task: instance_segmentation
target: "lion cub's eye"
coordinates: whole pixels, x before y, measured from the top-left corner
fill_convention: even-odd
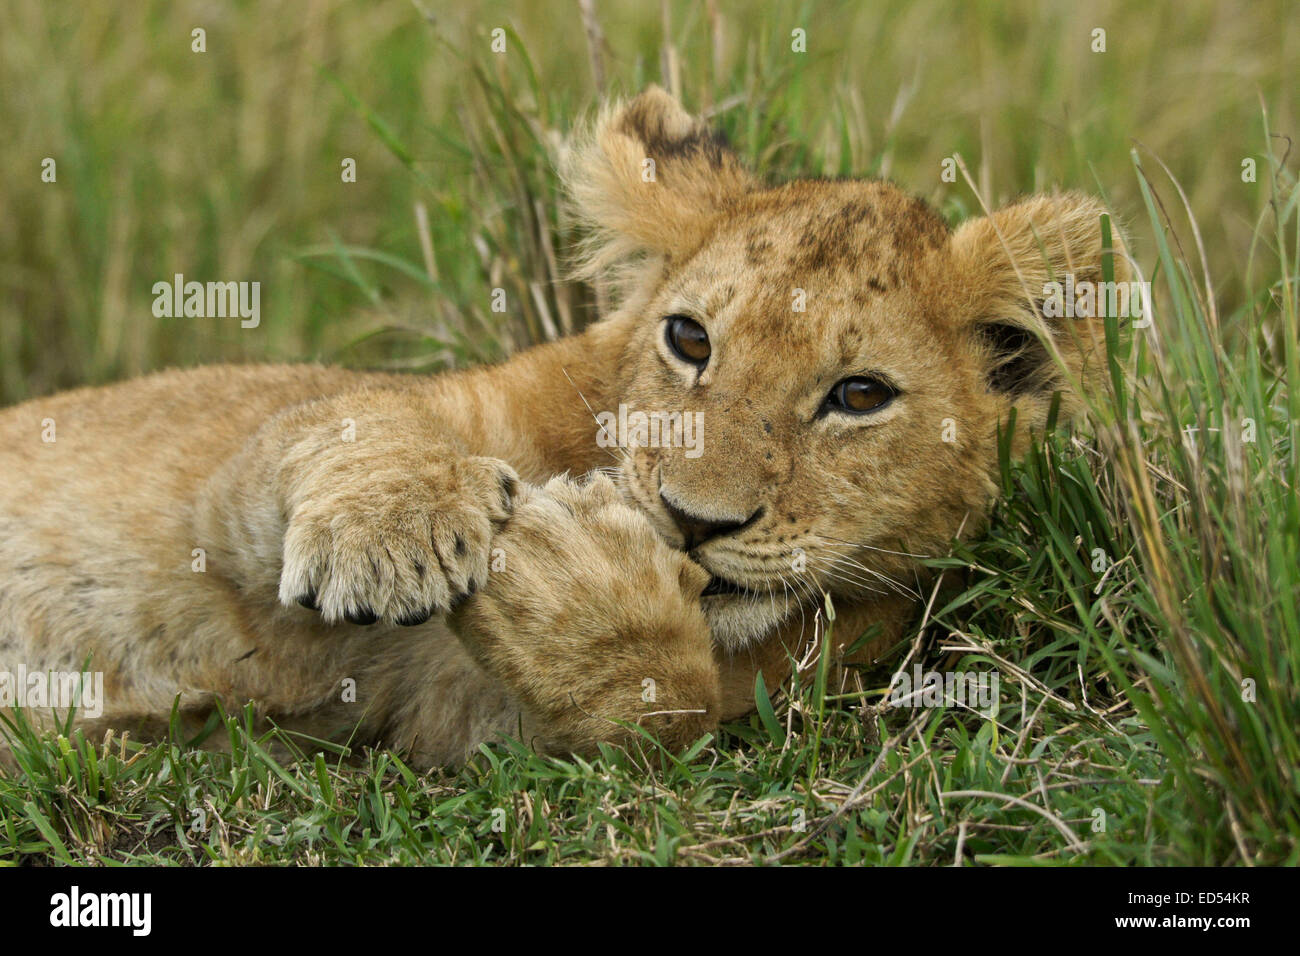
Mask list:
[[[688,317],[680,315],[674,315],[667,318],[665,335],[667,343],[676,356],[684,361],[702,368],[707,362],[711,353],[711,348],[706,330],[699,323]]]
[[[826,399],[827,409],[847,412],[853,414],[863,414],[879,410],[889,403],[896,395],[895,390],[887,384],[877,379],[865,377],[856,377],[843,380],[835,385]]]

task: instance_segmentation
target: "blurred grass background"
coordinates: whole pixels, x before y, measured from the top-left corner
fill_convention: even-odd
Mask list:
[[[0,399],[6,402],[167,366],[226,360],[322,360],[425,368],[482,358],[591,317],[591,295],[553,281],[565,234],[548,165],[558,136],[597,101],[596,69],[610,91],[633,92],[652,80],[676,89],[690,107],[708,111],[764,174],[886,175],[959,219],[975,207],[966,184],[940,182],[940,160],[960,153],[986,196],[999,200],[1058,185],[1102,192],[1124,213],[1139,206],[1128,154],[1135,139],[1163,158],[1188,191],[1225,301],[1239,300],[1250,237],[1268,199],[1265,187],[1241,183],[1241,160],[1261,153],[1260,96],[1270,105],[1274,130],[1293,131],[1300,20],[1289,3],[939,3],[595,3],[602,41],[594,58],[578,2],[354,3],[323,0],[85,2],[6,1],[0,14]],[[177,272],[198,280],[261,280],[263,325],[248,331],[225,319],[154,319],[151,286]],[[490,313],[488,291],[499,284],[509,292],[509,315]],[[491,53],[491,30],[509,31],[508,53]],[[340,182],[343,157],[357,160],[357,183]],[[413,207],[419,201],[429,209],[425,248]],[[791,29],[807,31],[807,54],[791,52]],[[57,184],[39,178],[45,156],[57,160]],[[207,53],[191,52],[191,30],[205,28]],[[1106,53],[1091,52],[1093,28],[1106,29]]]

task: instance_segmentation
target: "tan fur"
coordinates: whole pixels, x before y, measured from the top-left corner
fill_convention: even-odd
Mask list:
[[[1018,405],[1020,434],[1043,425],[1053,391],[1082,376],[1097,322],[1046,323],[1033,303],[1046,278],[1068,271],[1099,279],[1101,204],[1080,195],[1036,197],[952,230],[927,207],[884,182],[801,181],[768,188],[752,178],[724,146],[664,92],[654,89],[607,113],[565,160],[564,177],[591,235],[583,249],[582,274],[621,280],[620,308],[579,336],[529,350],[500,365],[425,379],[299,366],[219,367],[182,371],[30,401],[0,414],[0,671],[101,670],[107,679],[105,715],[85,726],[158,732],[178,695],[185,720],[197,726],[217,701],[229,709],[253,699],[261,714],[292,730],[408,748],[420,764],[455,761],[498,733],[520,734],[544,750],[589,751],[601,740],[624,741],[638,723],[676,747],[750,707],[756,669],[774,685],[809,636],[825,590],[840,609],[838,651],[874,622],[884,631],[854,659],[872,659],[895,643],[911,612],[919,555],[940,553],[956,533],[976,534],[995,491],[997,425]],[[616,412],[621,402],[633,410],[702,413],[704,453],[690,458],[681,447],[598,448],[591,410]],[[865,373],[887,377],[900,391],[888,408],[860,418],[818,412],[836,381]],[[707,327],[713,355],[699,377],[667,350],[663,317],[685,313]],[[686,554],[661,495],[703,519],[751,522]],[[750,593],[701,597],[711,574],[739,583]],[[40,440],[49,419],[58,438]],[[191,569],[198,548],[207,569]]]

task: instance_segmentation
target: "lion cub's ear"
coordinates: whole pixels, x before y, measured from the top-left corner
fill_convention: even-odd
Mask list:
[[[710,130],[704,122],[688,114],[674,97],[653,85],[629,102],[606,107],[591,131],[567,150],[560,170],[578,216],[593,231],[576,266],[579,276],[590,278],[632,258],[648,254],[666,256],[689,251],[703,238],[714,215],[729,199],[751,188],[755,182],[720,136]]]
[[[1072,381],[1087,384],[1104,354],[1104,309],[1117,307],[1119,316],[1145,314],[1149,305],[1131,281],[1131,267],[1113,221],[1111,249],[1104,249],[1100,217],[1107,211],[1099,200],[1079,193],[1035,196],[961,225],[951,238],[959,278],[969,295],[964,318],[985,371],[986,387],[1018,407],[1020,421],[1039,428],[1045,423],[1053,391],[1064,390],[1062,409],[1069,416],[1081,405],[1067,384]],[[1102,260],[1105,252],[1113,253],[1114,286],[1104,286]],[[1068,375],[1052,355],[1055,350]]]

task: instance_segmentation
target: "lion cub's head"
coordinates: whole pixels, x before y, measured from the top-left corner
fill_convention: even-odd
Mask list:
[[[1066,413],[1078,404],[1069,398],[1101,336],[1102,320],[1047,319],[1045,284],[1072,275],[1075,284],[1102,280],[1101,203],[1077,194],[1035,197],[951,229],[931,208],[884,182],[808,180],[768,187],[751,176],[721,141],[664,92],[654,87],[621,108],[606,110],[590,139],[570,152],[565,167],[567,185],[591,233],[581,264],[585,274],[619,277],[625,296],[610,320],[628,327],[618,427],[632,432],[621,467],[626,492],[670,542],[684,549],[713,576],[703,603],[717,637],[738,647],[827,592],[843,600],[860,601],[917,587],[915,555],[939,553],[955,535],[977,531],[996,489],[998,425],[1017,407],[1016,447],[1045,422],[1054,391],[1064,391]],[[1114,255],[1117,280],[1128,276],[1123,254]]]

